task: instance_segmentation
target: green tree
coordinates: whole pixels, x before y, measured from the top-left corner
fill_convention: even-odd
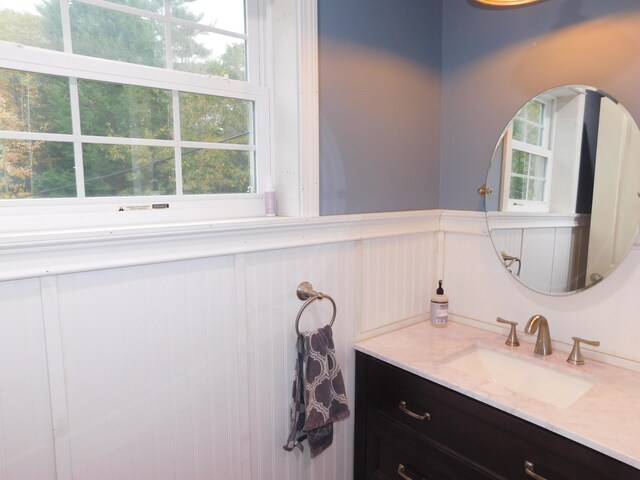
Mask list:
[[[30,46],[47,48],[42,29],[42,24],[39,17],[30,13],[17,11],[6,8],[0,9],[0,40],[8,41]]]

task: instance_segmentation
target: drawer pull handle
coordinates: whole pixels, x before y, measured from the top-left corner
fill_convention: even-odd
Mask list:
[[[412,477],[408,476],[405,472],[405,468],[406,468],[403,464],[399,464],[398,467],[397,472],[400,477],[405,480],[414,480]],[[424,478],[421,480],[425,480]]]
[[[420,421],[424,421],[425,420],[429,421],[431,417],[431,416],[427,411],[423,414],[418,414],[408,409],[407,406],[406,402],[404,400],[399,402],[399,409],[404,413],[411,417]]]
[[[546,480],[545,478],[539,475],[534,472],[534,465],[533,463],[529,461],[525,461],[524,463],[525,473],[536,480]]]

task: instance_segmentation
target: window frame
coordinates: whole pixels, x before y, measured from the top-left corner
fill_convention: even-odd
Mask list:
[[[553,168],[553,151],[555,115],[555,98],[540,96],[534,100],[544,104],[543,124],[542,122],[543,134],[542,146],[540,146],[517,140],[513,138],[513,122],[517,116],[512,119],[504,136],[503,149],[503,159],[502,182],[503,188],[501,194],[500,207],[502,211],[523,212],[548,212],[550,207],[551,180]],[[518,150],[528,154],[540,156],[546,159],[543,200],[541,201],[511,198],[510,194],[511,180],[513,176],[513,150]],[[522,177],[528,179],[535,177],[527,175]],[[528,102],[518,112],[525,108]]]
[[[202,76],[180,71],[132,64],[38,48],[0,41],[0,67],[11,69],[44,74],[210,95],[228,96],[254,102],[255,150],[260,153],[260,161],[256,160],[257,192],[240,194],[103,197],[66,198],[62,199],[6,199],[1,202],[2,229],[0,233],[33,232],[87,228],[103,228],[190,222],[208,222],[220,220],[259,217],[264,215],[263,193],[266,179],[270,176],[277,180],[273,159],[273,124],[275,118],[272,86],[275,76],[270,65],[273,54],[270,5],[264,0],[246,0],[246,37],[255,41],[247,40],[247,82],[211,76]],[[67,142],[70,135],[22,133],[17,139],[54,139],[64,137]],[[160,203],[169,203],[171,208],[154,210],[148,206]],[[16,132],[0,132],[0,138],[16,139]],[[103,4],[100,0],[84,0],[93,5]],[[300,208],[298,198],[291,209]],[[288,5],[297,6],[297,0]],[[118,6],[118,10],[130,8]],[[126,206],[124,213],[118,210]],[[103,140],[111,137],[98,137]]]

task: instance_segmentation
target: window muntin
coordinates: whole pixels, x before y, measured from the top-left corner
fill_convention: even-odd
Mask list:
[[[56,100],[48,119],[38,124],[34,118],[29,127],[13,124],[0,115],[1,162],[6,165],[0,184],[0,198],[9,199],[178,195],[255,194],[260,171],[268,167],[267,147],[260,167],[256,164],[257,138],[266,139],[266,133],[257,134],[256,117],[268,120],[266,90],[250,83],[245,87],[229,84],[224,78],[247,80],[246,41],[243,1],[237,2],[235,17],[222,23],[227,30],[218,27],[208,12],[195,15],[173,7],[173,15],[157,14],[168,2],[146,1],[126,1],[112,2],[76,0],[68,4],[70,23],[56,30],[45,40],[33,33],[31,45],[41,48],[64,45],[73,52],[120,62],[137,63],[143,67],[122,67],[78,57],[76,75],[67,77],[38,72],[58,71],[71,63],[55,54],[44,62],[18,62],[24,70],[0,69],[0,77],[36,78],[40,84],[55,84],[58,95],[39,95]],[[98,24],[108,18],[117,26],[128,25],[128,31],[152,31],[156,42],[155,51],[149,42],[135,42],[125,35],[108,41],[79,21],[97,17]],[[221,38],[216,48],[206,42],[189,52],[185,47],[207,37]],[[188,75],[146,71],[144,66],[167,66]],[[57,1],[45,2],[53,17],[61,18]],[[207,8],[218,2],[189,2],[190,7]],[[131,84],[107,81],[108,77],[122,78],[131,77]],[[39,11],[26,2],[26,12],[4,11],[14,15]],[[189,76],[193,71],[222,78]],[[172,44],[178,30],[189,33]],[[9,99],[0,89],[0,102]]]

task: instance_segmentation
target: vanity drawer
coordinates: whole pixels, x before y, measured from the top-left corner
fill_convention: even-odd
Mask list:
[[[362,405],[359,412],[366,411],[366,418],[379,417],[438,450],[452,453],[452,458],[464,459],[467,464],[481,466],[485,471],[492,472],[496,478],[531,480],[524,467],[525,461],[532,462],[537,474],[546,479],[589,480],[640,480],[640,471],[589,448],[495,408],[363,354],[358,353],[357,383],[364,381],[366,386],[358,385],[358,394],[366,396],[366,409]],[[367,426],[367,435],[371,432]]]
[[[510,479],[520,478],[524,471],[522,454],[535,450],[521,439],[513,437],[510,430],[513,426],[511,420],[495,417],[492,412],[487,412],[487,407],[450,390],[391,366],[382,363],[378,365],[379,372],[379,401],[376,412],[421,437],[444,449],[451,450],[475,463],[487,466],[491,471]],[[525,458],[537,465],[536,458]]]
[[[467,462],[463,459],[456,457],[455,453],[440,449],[429,442],[414,435],[404,428],[381,415],[375,415],[370,418],[368,429],[371,433],[367,441],[367,464],[370,468],[365,478],[386,479],[401,479],[405,477],[414,480],[505,480]]]

